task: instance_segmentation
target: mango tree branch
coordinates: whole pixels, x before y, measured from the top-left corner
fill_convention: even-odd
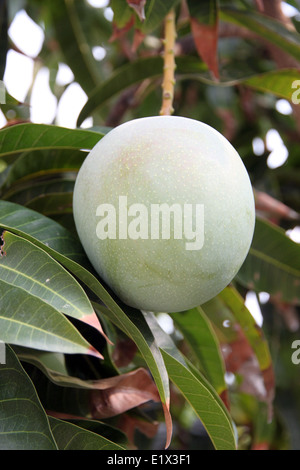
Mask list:
[[[162,97],[162,106],[160,111],[160,115],[170,115],[174,113],[173,104],[174,93],[175,79],[175,70],[176,66],[175,61],[174,49],[176,37],[175,16],[174,10],[171,10],[168,14],[165,19],[165,27],[164,50],[164,62],[163,77],[162,90],[163,90]]]

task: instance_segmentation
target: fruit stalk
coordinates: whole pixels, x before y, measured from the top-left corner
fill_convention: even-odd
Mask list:
[[[160,115],[172,115],[174,111],[173,107],[173,103],[175,80],[175,69],[176,67],[174,50],[176,37],[175,16],[175,12],[176,11],[172,10],[166,15],[165,22],[164,54],[164,67],[163,71],[162,94],[162,104],[160,112]]]

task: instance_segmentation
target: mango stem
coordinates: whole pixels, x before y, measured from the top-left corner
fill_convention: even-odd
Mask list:
[[[175,46],[176,35],[175,16],[175,12],[173,9],[165,16],[164,49],[164,66],[163,71],[162,94],[162,104],[160,112],[160,115],[170,115],[174,113],[173,104],[174,93],[175,79],[175,71],[176,67],[174,50]]]

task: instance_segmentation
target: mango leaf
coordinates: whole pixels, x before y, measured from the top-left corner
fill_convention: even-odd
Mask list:
[[[38,150],[22,153],[10,166],[3,180],[1,189],[3,193],[9,190],[16,183],[22,187],[26,187],[26,183],[30,185],[34,179],[58,176],[68,173],[77,172],[86,157],[87,153],[84,151],[69,149],[55,149],[53,150]]]
[[[87,103],[85,105],[78,116],[77,125],[79,125],[89,116],[111,98],[124,89],[143,80],[150,78],[162,78],[163,62],[162,56],[155,57],[141,58],[131,63],[128,63],[117,69],[112,73],[109,79],[104,81],[89,94]],[[176,63],[177,67],[176,70],[177,74],[191,74],[203,71],[206,67],[197,59],[188,57],[176,57]]]
[[[244,84],[256,90],[268,93],[272,93],[279,97],[280,97],[292,102],[294,90],[292,88],[292,83],[297,80],[300,80],[300,73],[298,69],[282,69],[280,70],[276,70],[253,76],[248,78],[243,81]]]
[[[160,346],[162,353],[170,379],[190,404],[206,429],[215,448],[221,450],[232,449],[236,449],[235,433],[233,427],[230,415],[215,390],[207,380],[179,351],[173,342],[170,336],[165,333],[158,324],[153,314],[144,312],[144,316],[152,331],[155,337],[156,342]]]
[[[3,191],[2,199],[8,199],[9,201],[17,203],[26,206],[36,199],[46,197],[50,194],[67,194],[73,191],[75,181],[75,177],[73,178],[69,174],[64,177],[56,177],[41,181],[38,179],[35,181],[34,179],[24,182],[20,182],[6,192]]]
[[[187,79],[191,79],[198,80],[206,84],[217,86],[234,86],[240,84],[244,84],[250,87],[258,90],[272,93],[278,96],[291,100],[292,94],[291,84],[294,80],[299,79],[299,71],[296,69],[278,70],[232,80],[222,80],[221,76],[219,83],[207,76],[207,66],[202,62],[196,58],[192,57],[176,56],[176,77],[177,81]],[[162,57],[149,57],[137,59],[135,62],[128,63],[114,70],[109,80],[105,80],[99,85],[89,94],[87,102],[83,107],[78,117],[77,125],[79,125],[110,99],[128,87],[148,78],[156,79],[162,77],[163,61]]]
[[[35,212],[13,203],[5,201],[0,201],[0,226],[9,230],[25,238],[37,246],[41,248],[53,258],[60,263],[89,288],[107,307],[103,310],[104,314],[108,315],[110,320],[131,338],[136,344],[147,364],[151,372],[158,389],[165,413],[166,419],[170,421],[169,410],[169,382],[168,377],[161,354],[156,344],[152,333],[139,311],[132,309],[127,309],[126,313],[105,288],[94,274],[73,259],[78,259],[76,251],[72,251],[73,246],[68,243],[67,231],[61,227],[61,228],[53,238],[49,235],[58,230],[59,225],[53,221]],[[60,233],[64,234],[63,243],[60,243]],[[100,312],[102,307],[99,303],[98,307]]]
[[[162,352],[170,379],[173,382],[193,408],[209,435],[214,446],[218,450],[236,450],[236,442],[235,435],[231,420],[225,409],[221,405],[218,395],[210,385],[199,373],[193,372],[163,350]]]
[[[55,29],[55,35],[60,47],[66,62],[72,70],[76,80],[87,93],[91,90],[101,81],[102,77],[101,70],[93,56],[92,52],[92,48],[88,41],[87,33],[84,27],[86,13],[88,6],[83,0],[70,1],[64,0],[48,0],[46,4],[52,18],[53,25]],[[95,16],[100,14],[95,9],[93,13]]]
[[[280,22],[267,16],[251,10],[239,10],[227,7],[222,7],[220,10],[220,19],[234,23],[246,28],[254,32],[263,38],[269,41],[288,53],[299,61],[300,59],[300,38],[298,33],[288,29]]]
[[[57,450],[57,446],[50,427],[48,419],[44,410],[42,407],[33,385],[10,346],[6,345],[6,364],[0,364],[0,402],[1,406],[0,429],[0,449],[5,450]]]
[[[28,151],[44,149],[91,149],[101,138],[103,134],[91,131],[79,129],[71,129],[50,125],[29,123],[25,123],[0,129],[0,156],[2,157]]]
[[[225,368],[218,340],[209,320],[201,306],[184,312],[174,313],[170,314],[179,330],[180,330],[191,349],[191,354],[195,356],[200,367],[204,372],[204,374],[221,397],[225,403],[228,403],[227,390],[227,386],[225,382]]]
[[[248,255],[237,276],[237,280],[243,285],[258,292],[264,291],[268,293],[279,301],[291,302],[298,305],[300,301],[300,245],[289,238],[281,228],[268,221],[257,218],[253,241]]]
[[[75,327],[68,320],[68,319],[57,310],[40,299],[21,288],[13,286],[0,279],[0,338],[2,342],[33,348],[70,354],[90,354],[97,357],[101,357],[79,333]]]
[[[200,2],[193,0],[187,0],[187,3],[190,15],[190,21],[192,33],[197,52],[207,65],[212,74],[215,79],[219,79],[218,54],[218,5],[216,0],[203,0]]]
[[[29,241],[22,238],[6,230],[2,235],[3,244],[1,249],[0,268],[0,279],[10,284],[24,289],[53,307],[69,316],[93,325],[98,323],[97,318],[90,302],[82,287],[64,268],[47,253]]]
[[[60,420],[56,418],[49,417],[50,426],[59,450],[112,450],[116,451],[125,450],[125,448],[96,433],[82,427],[81,427],[79,423],[76,425],[70,422]]]
[[[127,4],[130,5],[128,6],[134,10],[141,22],[142,20],[142,23],[145,19],[145,5],[147,0],[127,0]]]

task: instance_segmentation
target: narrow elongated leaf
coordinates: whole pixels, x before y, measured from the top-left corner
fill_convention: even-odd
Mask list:
[[[278,300],[299,304],[300,300],[300,245],[290,239],[281,228],[265,220],[257,218],[253,241],[248,255],[237,276],[238,281],[252,290],[268,292]]]
[[[145,7],[145,20],[140,23],[139,27],[143,32],[147,34],[149,33],[162,24],[166,15],[171,9],[176,7],[179,4],[180,0],[147,0]]]
[[[150,57],[146,58],[141,58],[131,63],[126,64],[118,69],[115,70],[108,80],[104,81],[90,94],[87,102],[79,115],[77,123],[79,125],[97,109],[103,105],[108,100],[122,90],[145,79],[162,77],[163,65],[163,59],[160,57]],[[177,67],[175,71],[179,74],[183,73],[187,74],[198,73],[206,69],[200,61],[189,57],[176,57],[176,63]]]
[[[78,354],[91,354],[100,357],[100,356],[79,333],[76,329],[67,319],[64,315],[54,308],[20,287],[16,287],[1,280],[0,281],[0,338],[3,342],[31,348],[56,352]]]
[[[196,2],[193,0],[188,0],[187,3],[189,9],[191,28],[196,48],[200,56],[207,65],[215,78],[219,79],[219,72],[217,52],[218,50],[218,6],[216,0],[203,0],[200,2]]]
[[[206,376],[214,387],[218,394],[224,398],[227,388],[225,381],[225,369],[219,343],[211,325],[202,308],[198,307],[184,312],[174,313],[171,315],[177,327],[182,333],[185,339],[190,346],[193,354],[197,359],[203,369]]]
[[[11,348],[6,344],[6,364],[0,364],[0,406],[1,410],[0,419],[0,449],[5,450],[57,450],[57,446],[49,425],[48,419],[44,410],[41,405],[33,385]]]
[[[241,10],[225,7],[220,10],[220,19],[227,21],[232,22],[251,30],[265,39],[271,42],[298,60],[300,60],[300,38],[298,33],[288,29],[280,22],[260,13],[250,10]]]
[[[186,399],[190,404],[205,427],[216,449],[221,450],[232,450],[236,449],[236,445],[234,433],[230,418],[220,401],[218,396],[209,383],[205,381],[203,377],[197,376],[189,369],[165,351],[162,352],[169,376],[171,380],[181,392]]]
[[[268,93],[272,93],[279,97],[283,98],[289,101],[292,101],[294,89],[292,87],[293,82],[300,79],[300,71],[296,69],[284,69],[282,70],[276,70],[272,71],[262,74],[247,78],[243,83],[248,86],[254,89],[264,92]]]
[[[32,243],[10,232],[4,232],[2,236],[3,246],[2,245],[0,264],[0,279],[18,287],[22,288],[46,302],[58,310],[72,317],[85,321],[92,321],[95,314],[91,304],[83,289],[73,277],[58,263],[40,248],[36,246]]]
[[[268,405],[269,417],[271,417],[273,412],[272,407],[272,403],[274,398],[275,384],[275,378],[272,360],[268,344],[266,340],[262,329],[259,328],[250,312],[245,305],[243,299],[233,286],[229,286],[222,291],[218,296],[227,308],[231,311],[236,322],[241,328],[253,351],[260,369],[265,389],[264,400]]]
[[[59,450],[114,450],[116,451],[125,450],[125,448],[96,433],[72,423],[60,420],[56,418],[50,417],[49,420],[52,432],[56,441]]]
[[[16,185],[17,184],[25,186],[27,183],[32,184],[33,179],[52,177],[57,174],[61,175],[63,173],[77,173],[87,155],[87,152],[71,149],[56,149],[52,150],[38,150],[25,152],[19,156],[15,162],[10,165],[10,167],[2,184],[2,194],[5,190],[5,196],[9,198],[9,189],[13,190]]]
[[[79,129],[69,129],[51,125],[29,123],[25,123],[0,129],[0,155],[1,157],[26,151],[45,149],[86,149],[90,149],[99,141],[103,134],[91,131]]]
[[[38,240],[42,242],[40,246],[44,248],[49,247],[58,252],[64,253],[66,257],[73,259],[80,264],[86,264],[87,260],[79,240],[61,225],[37,212],[26,208],[18,204],[7,201],[0,200],[0,225],[3,229],[12,230],[18,235],[31,235],[28,239],[34,242]]]

